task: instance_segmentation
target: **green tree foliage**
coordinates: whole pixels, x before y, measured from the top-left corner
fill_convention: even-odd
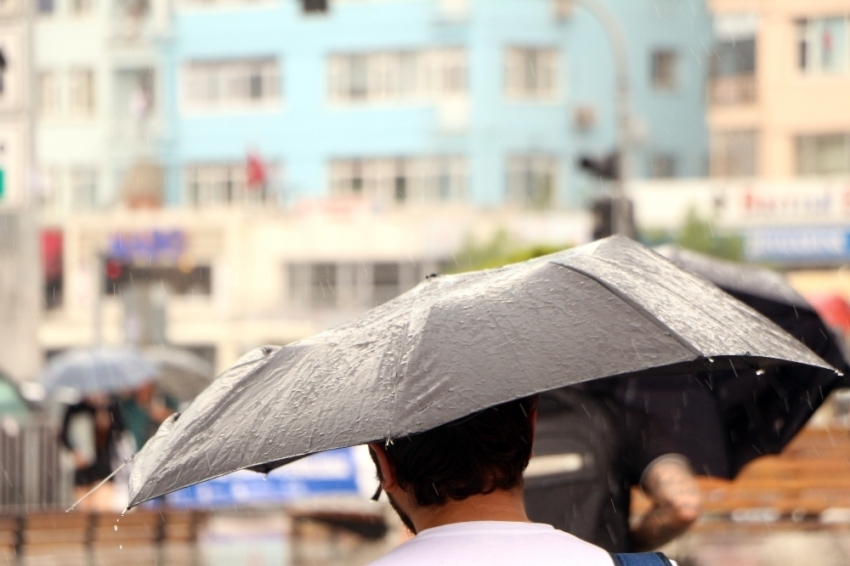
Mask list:
[[[473,238],[467,237],[465,244],[455,256],[456,266],[450,267],[449,272],[456,273],[494,268],[531,259],[564,250],[571,246],[566,245],[560,246],[541,244],[530,246],[518,247],[511,244],[509,235],[503,230],[499,230],[491,240],[483,244],[476,243]]]
[[[716,234],[710,222],[702,218],[692,209],[688,214],[676,242],[680,247],[708,255],[732,261],[741,261],[743,257],[743,239],[738,235],[732,235],[717,233]]]

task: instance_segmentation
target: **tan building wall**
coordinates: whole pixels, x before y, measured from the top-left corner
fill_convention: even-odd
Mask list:
[[[850,2],[846,0],[712,0],[710,6],[715,17],[752,13],[757,14],[755,92],[754,101],[734,104],[718,104],[710,100],[708,118],[710,132],[754,130],[758,133],[756,175],[773,178],[797,175],[797,158],[795,148],[795,136],[809,134],[850,133],[850,63],[842,73],[803,73],[799,67],[799,35],[796,22],[801,19],[839,16],[850,17]],[[849,50],[850,37],[845,36],[844,50]],[[850,52],[844,56],[850,59]]]
[[[516,244],[581,244],[589,239],[592,218],[586,213],[539,213],[504,210],[487,212],[454,207],[376,212],[367,204],[347,206],[306,203],[291,211],[240,208],[199,210],[174,209],[152,210],[123,210],[43,219],[47,226],[61,229],[64,235],[64,286],[61,306],[45,311],[39,330],[40,345],[47,352],[92,344],[96,338],[95,324],[98,301],[99,266],[97,256],[108,252],[110,240],[117,234],[129,236],[178,231],[185,235],[185,249],[178,261],[154,258],[136,263],[170,268],[208,266],[211,270],[209,291],[176,294],[168,291],[166,340],[177,346],[214,348],[217,371],[223,370],[246,351],[264,344],[286,344],[340,323],[372,306],[378,295],[354,296],[365,291],[374,293],[375,281],[352,272],[368,272],[377,264],[398,265],[397,292],[411,288],[426,275],[437,271],[459,250],[468,236],[487,243],[499,230],[505,230]],[[331,293],[347,296],[336,304],[309,305],[314,288],[292,287],[292,267],[308,271],[318,264],[342,266],[350,281],[340,271]],[[101,297],[101,334],[104,345],[121,344],[126,338],[124,293]]]

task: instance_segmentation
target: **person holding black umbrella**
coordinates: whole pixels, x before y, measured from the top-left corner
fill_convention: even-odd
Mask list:
[[[630,552],[654,549],[681,535],[699,517],[700,493],[688,460],[676,452],[669,435],[656,420],[643,411],[622,405],[602,387],[573,386],[541,394],[535,441],[535,454],[525,474],[526,483],[525,502],[531,520],[549,524],[612,552]],[[639,485],[654,506],[630,528],[631,489]]]

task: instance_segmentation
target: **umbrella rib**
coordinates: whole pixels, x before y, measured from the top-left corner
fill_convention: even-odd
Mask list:
[[[571,270],[596,282],[608,290],[633,308],[651,322],[668,333],[681,345],[700,358],[705,358],[704,354],[698,350],[688,341],[640,304],[635,301],[616,287],[586,271],[571,265],[552,262],[556,265],[566,269]]]

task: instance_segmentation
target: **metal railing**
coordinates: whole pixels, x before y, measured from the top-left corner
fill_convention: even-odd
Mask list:
[[[755,103],[757,96],[757,89],[755,75],[734,75],[730,76],[715,77],[711,78],[709,85],[709,100],[712,105],[725,106]]]
[[[68,502],[71,492],[71,478],[69,472],[63,469],[61,459],[60,444],[55,426],[39,422],[34,422],[15,426],[0,427],[0,515],[14,514],[24,511],[59,508]]]

